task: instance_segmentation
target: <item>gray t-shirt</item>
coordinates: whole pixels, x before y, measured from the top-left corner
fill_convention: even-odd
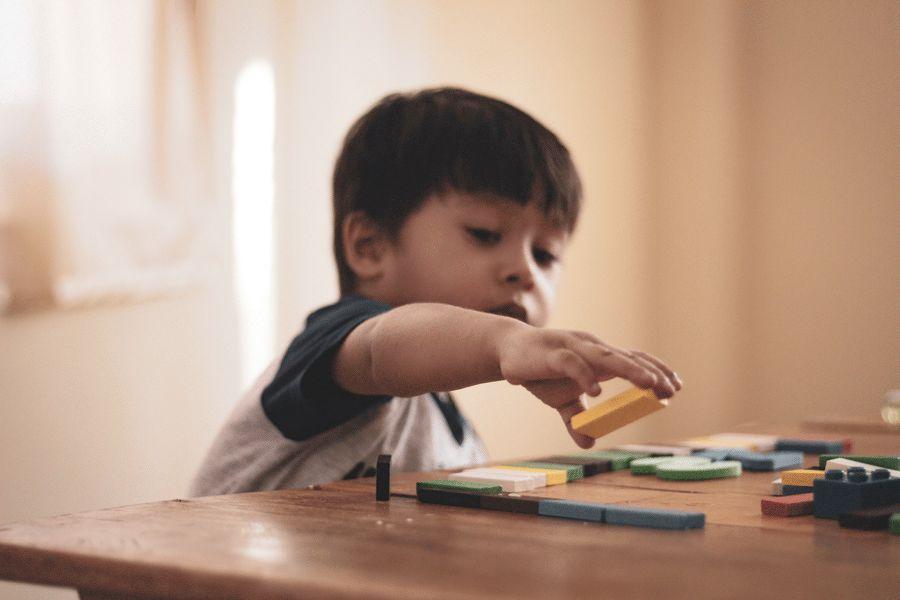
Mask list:
[[[195,496],[300,487],[373,474],[378,454],[392,454],[392,471],[421,471],[456,468],[486,463],[487,453],[478,435],[457,409],[449,393],[427,394],[410,398],[355,395],[339,388],[331,379],[331,366],[335,352],[351,330],[367,319],[389,310],[389,306],[356,296],[349,296],[310,315],[305,330],[294,339],[281,361],[273,362],[240,400],[216,438],[188,492]]]

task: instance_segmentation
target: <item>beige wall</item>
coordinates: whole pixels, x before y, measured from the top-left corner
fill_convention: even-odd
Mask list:
[[[293,335],[306,312],[335,296],[327,206],[329,171],[341,137],[354,116],[388,90],[443,83],[464,85],[512,100],[554,128],[572,149],[586,184],[587,206],[571,249],[554,326],[588,329],[613,342],[657,352],[681,371],[687,386],[672,408],[609,437],[609,441],[634,441],[719,430],[749,419],[799,419],[810,414],[874,415],[884,390],[900,385],[898,328],[900,188],[899,5],[893,2],[843,3],[419,2],[273,4],[269,13],[251,15],[236,2],[220,4],[209,46],[239,64],[242,35],[250,31],[252,53],[278,55],[278,75],[279,347]],[[143,305],[35,314],[0,321],[0,522],[179,495],[227,408],[238,394],[236,338],[227,259],[211,290]],[[554,413],[515,387],[497,384],[460,392],[462,403],[498,459],[573,448]],[[216,74],[219,172],[228,171],[228,70]],[[0,598],[25,598],[20,586],[0,586]],[[227,174],[217,190],[227,205]]]

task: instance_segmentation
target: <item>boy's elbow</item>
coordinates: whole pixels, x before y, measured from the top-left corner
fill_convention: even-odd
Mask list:
[[[345,340],[336,354],[332,367],[332,376],[336,384],[345,390],[362,395],[380,395],[384,394],[376,377],[373,356],[373,350],[378,318],[376,317],[361,324],[352,331]]]

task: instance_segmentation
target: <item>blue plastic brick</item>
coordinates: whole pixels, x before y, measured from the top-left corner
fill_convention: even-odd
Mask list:
[[[705,527],[705,514],[701,513],[616,505],[607,505],[605,513],[605,522],[609,524],[634,526],[661,529],[696,529]]]
[[[843,451],[843,441],[822,440],[784,439],[780,439],[776,442],[775,451],[796,451],[814,454],[818,454],[839,453]]]
[[[844,475],[841,471],[828,470],[825,479],[814,480],[814,499],[813,512],[816,517],[836,519],[842,514],[858,510],[894,504],[900,502],[900,478],[889,478],[886,470],[876,470],[869,474],[855,472]]]
[[[540,501],[538,505],[538,514],[541,515],[596,522],[604,522],[604,515],[607,505],[567,500],[563,500],[546,499]]]
[[[728,460],[736,460],[741,462],[743,469],[751,471],[775,471],[802,467],[803,463],[803,452],[772,452],[760,453],[743,450],[731,450],[728,455]]]

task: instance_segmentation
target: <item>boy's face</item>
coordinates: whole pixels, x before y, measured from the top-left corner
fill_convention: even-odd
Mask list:
[[[523,206],[513,201],[489,194],[471,194],[449,191],[440,195],[431,195],[403,224],[396,243],[390,245],[385,263],[383,290],[389,290],[387,301],[396,305],[414,302],[439,302],[466,308],[512,316],[535,326],[545,326],[555,297],[555,290],[561,271],[561,259],[568,240],[568,233],[551,225],[534,201]]]

